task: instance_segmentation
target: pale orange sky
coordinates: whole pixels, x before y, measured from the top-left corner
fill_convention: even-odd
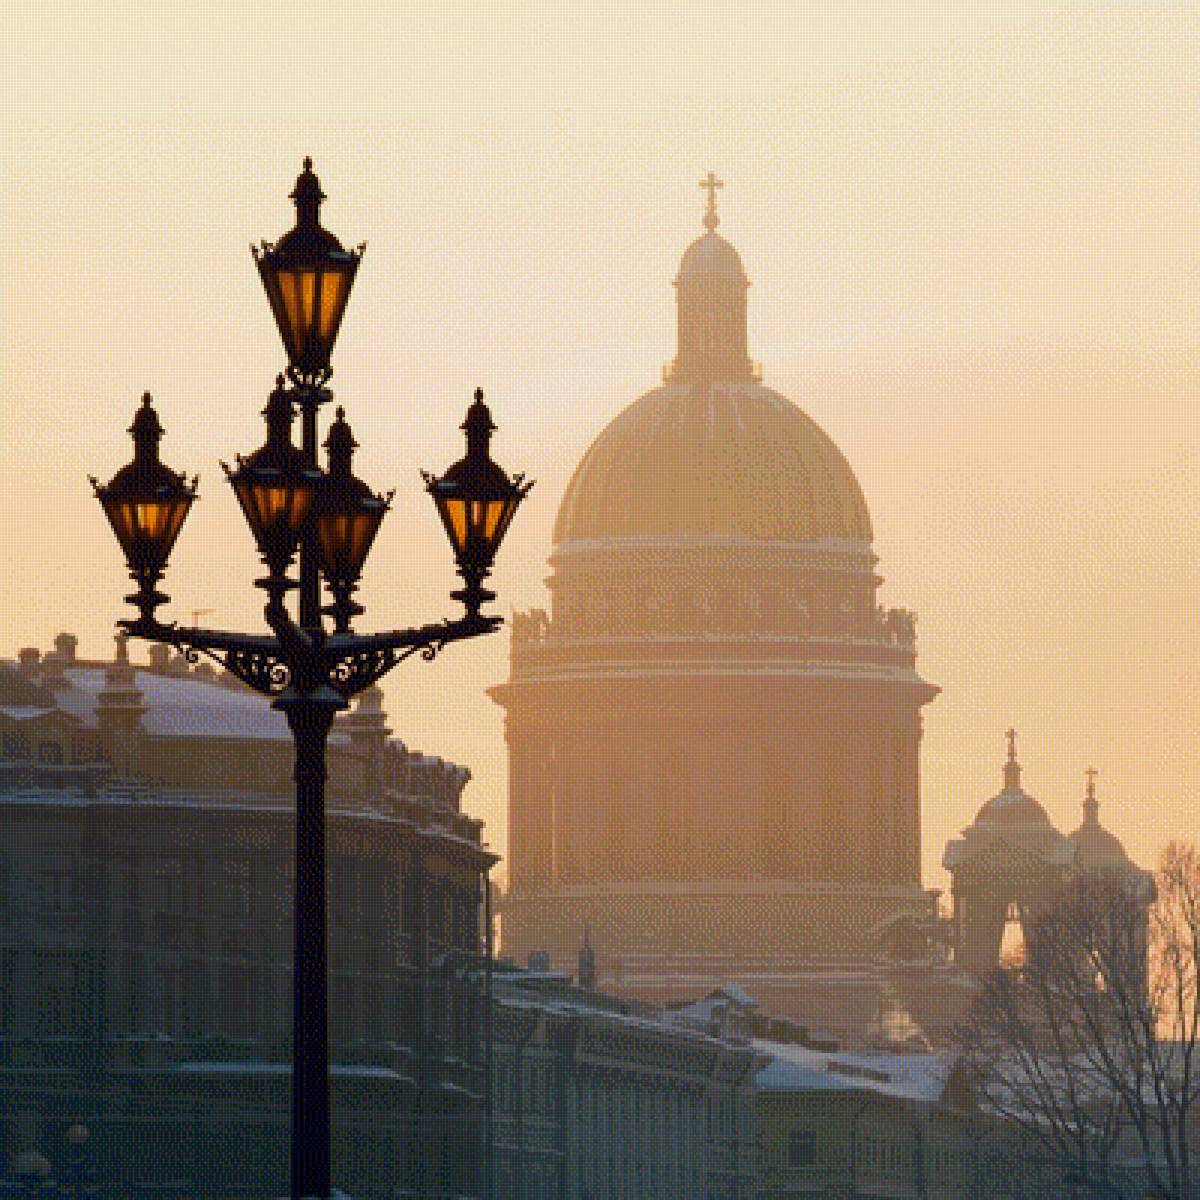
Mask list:
[[[217,463],[262,441],[260,410],[282,355],[247,247],[290,226],[289,187],[309,153],[329,194],[325,222],[346,241],[370,243],[337,351],[334,385],[361,442],[359,473],[398,494],[367,570],[368,625],[388,627],[450,613],[451,561],[416,472],[457,458],[461,415],[476,383],[486,387],[498,424],[497,459],[539,479],[506,544],[497,578],[505,609],[540,604],[553,515],[571,468],[603,424],[655,380],[674,347],[674,265],[699,226],[702,172],[723,177],[722,230],[741,251],[751,278],[750,343],[769,383],[794,399],[834,436],[858,474],[874,516],[886,602],[920,612],[920,667],[945,692],[927,711],[923,769],[927,883],[942,886],[941,847],[998,787],[1004,728],[1017,725],[1028,786],[1064,828],[1077,824],[1084,766],[1099,767],[1103,818],[1143,863],[1171,836],[1200,838],[1194,792],[1200,625],[1196,616],[1200,352],[1200,17],[1192,4],[893,3],[525,5],[261,5],[59,4],[0,15],[4,125],[0,148],[0,555],[15,568],[0,578],[0,654],[74,630],[87,654],[107,653],[125,585],[117,551],[85,482],[126,460],[128,419],[146,387],[159,399],[169,464],[200,472],[202,491],[165,582],[177,615],[255,629],[261,608],[250,541]],[[471,765],[470,804],[503,850],[504,770],[501,718],[482,690],[506,674],[506,636],[404,668],[386,682],[392,725],[409,744]]]

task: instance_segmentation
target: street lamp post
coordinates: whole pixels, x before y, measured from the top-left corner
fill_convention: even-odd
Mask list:
[[[391,497],[376,494],[352,474],[353,436],[340,408],[327,436],[328,469],[318,463],[318,411],[328,401],[331,353],[364,248],[347,251],[318,221],[323,192],[307,158],[293,191],[297,224],[279,242],[252,250],[290,361],[266,403],[267,439],[262,447],[226,471],[268,572],[255,583],[265,591],[268,634],[247,634],[164,623],[154,614],[168,598],[158,588],[172,548],[197,492],[196,481],[172,471],[158,457],[163,430],[147,393],[132,424],[135,458],[106,484],[91,482],[122,548],[137,591],[128,597],[139,616],[118,622],[129,635],[174,646],[192,663],[207,655],[283,711],[294,739],[296,793],[291,1193],[293,1198],[330,1196],[330,1132],[327,1000],[324,794],[327,738],[334,716],[354,696],[414,653],[429,661],[449,642],[493,632],[502,619],[479,611],[495,595],[483,587],[503,535],[532,483],[503,471],[490,459],[489,442],[495,426],[478,390],[465,420],[467,454],[441,476],[424,476],[451,542],[463,587],[452,594],[467,610],[459,619],[369,635],[353,634],[350,624],[363,610],[351,597]],[[301,445],[293,445],[291,429],[297,411],[301,419]],[[297,591],[295,619],[286,601]],[[322,582],[331,603],[321,607]]]

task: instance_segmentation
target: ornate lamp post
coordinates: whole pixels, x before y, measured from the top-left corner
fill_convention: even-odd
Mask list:
[[[489,459],[492,419],[478,390],[466,419],[467,456],[440,477],[424,475],[449,535],[465,588],[452,593],[467,609],[458,619],[371,635],[353,634],[350,624],[363,610],[351,597],[391,497],[378,495],[351,473],[354,438],[340,408],[327,436],[328,470],[321,470],[317,457],[318,409],[329,400],[330,356],[364,248],[348,251],[318,221],[323,192],[307,158],[292,194],[297,210],[296,226],[277,243],[253,251],[289,360],[264,409],[268,435],[262,447],[226,471],[268,571],[256,584],[266,592],[267,634],[247,634],[164,623],[154,613],[168,598],[156,588],[196,492],[196,483],[162,465],[157,450],[163,431],[147,394],[132,426],[135,458],[106,484],[91,481],[125,554],[137,591],[128,598],[140,615],[118,622],[130,635],[176,647],[193,663],[204,653],[265,696],[286,715],[295,743],[296,831],[291,1194],[295,1197],[330,1197],[330,1133],[327,1004],[324,787],[326,742],[333,717],[355,695],[414,653],[430,661],[446,643],[494,631],[502,619],[479,611],[493,595],[482,587],[514,512],[532,485],[520,475],[510,476]],[[292,444],[292,423],[297,410],[302,420],[301,446]],[[288,593],[298,591],[295,618],[288,607]],[[332,601],[321,607],[322,581]]]

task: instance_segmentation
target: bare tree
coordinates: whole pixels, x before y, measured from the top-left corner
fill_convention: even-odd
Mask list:
[[[1058,1180],[1054,1194],[1080,1198],[1190,1200],[1200,1196],[1200,1175],[1196,1167],[1200,1084],[1195,1051],[1200,1028],[1197,957],[1200,946],[1200,851],[1173,843],[1163,854],[1155,881],[1133,868],[1084,875],[1073,883],[1058,907],[1033,923],[1024,962],[999,969],[983,980],[963,1033],[965,1053],[981,1103],[1018,1140],[1029,1171]]]

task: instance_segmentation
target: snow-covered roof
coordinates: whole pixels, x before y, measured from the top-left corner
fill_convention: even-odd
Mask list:
[[[865,1090],[924,1103],[935,1103],[942,1098],[957,1057],[949,1051],[899,1054],[841,1051],[825,1051],[794,1043],[782,1043],[756,1039],[753,1044],[756,1049],[770,1057],[771,1062],[759,1072],[756,1081],[762,1091],[811,1090],[839,1091],[852,1089]]]
[[[734,1046],[742,1050],[748,1044],[712,1035],[690,1024],[679,1022],[671,1012],[658,1009],[651,1005],[572,988],[565,989],[561,995],[548,994],[534,987],[526,988],[521,986],[523,982],[537,983],[537,977],[522,969],[495,976],[493,986],[496,1000],[506,1008],[565,1015],[575,1018],[586,1014],[600,1022],[680,1040],[689,1045],[711,1045]]]
[[[11,704],[13,705],[0,705],[0,713],[15,721],[19,722],[54,713],[56,709],[35,705]]]
[[[668,1011],[675,1020],[697,1025],[707,1025],[720,1013],[726,1012],[733,1008],[747,1015],[758,1008],[758,1003],[746,990],[736,983],[725,982],[715,990],[700,998],[685,1002],[678,1002],[668,1005]]]
[[[744,1008],[753,1009],[758,1007],[758,1002],[744,989],[735,983],[725,982],[717,990],[717,995],[725,998]]]
[[[136,669],[136,685],[143,693],[143,727],[150,735],[168,737],[203,737],[290,742],[291,736],[284,715],[271,707],[268,698],[192,674],[176,676]],[[105,670],[99,666],[66,668],[64,675],[71,685],[54,691],[58,706],[87,727],[95,727],[98,696],[105,687]],[[347,744],[346,735],[333,732],[330,744]]]

